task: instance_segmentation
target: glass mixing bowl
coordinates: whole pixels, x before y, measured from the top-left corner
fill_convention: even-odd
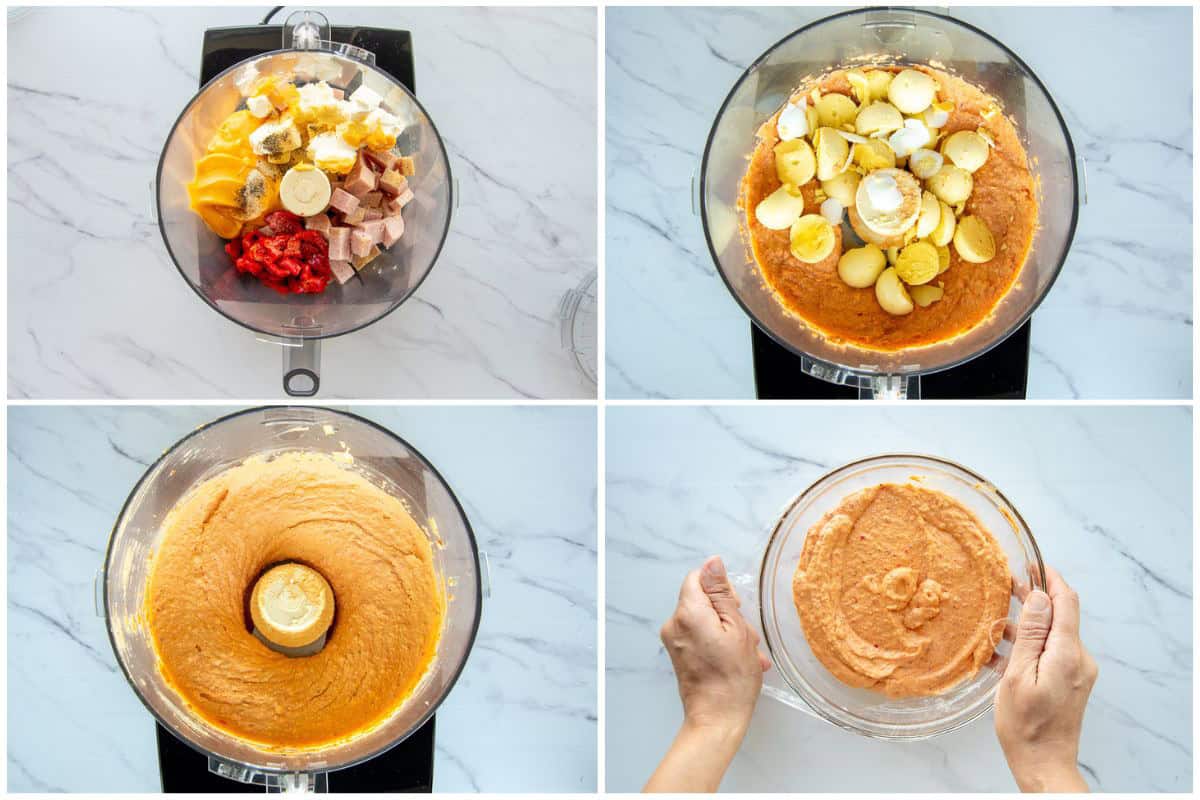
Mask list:
[[[790,34],[755,60],[733,87],[717,115],[707,142],[700,171],[700,212],[710,252],[728,289],[756,325],[778,343],[801,357],[803,371],[829,382],[861,386],[870,397],[903,396],[908,378],[953,367],[990,350],[1025,323],[1048,292],[1063,265],[1076,229],[1079,193],[1075,151],[1065,121],[1042,82],[1019,57],[990,35],[961,21],[927,11],[880,8],[849,11],[813,23]],[[1040,214],[1030,253],[1016,283],[987,320],[958,337],[926,347],[886,352],[830,342],[783,307],[763,280],[745,237],[743,212],[738,206],[740,185],[761,124],[777,111],[805,77],[819,75],[850,63],[937,64],[996,97],[1015,122],[1037,183]],[[853,235],[847,221],[843,233]]]
[[[210,770],[239,782],[312,789],[319,774],[362,762],[405,740],[432,716],[457,681],[472,647],[480,621],[484,588],[475,538],[461,505],[435,468],[417,451],[391,432],[362,417],[317,407],[253,409],[235,413],[198,429],[178,442],[151,466],[130,494],[112,532],[100,580],[103,608],[114,654],[131,686],[156,719],[181,740],[209,757]],[[321,749],[269,750],[220,730],[194,714],[162,677],[144,612],[152,556],[161,536],[161,523],[168,512],[197,484],[255,455],[280,453],[295,450],[332,453],[351,452],[356,470],[401,500],[433,541],[435,565],[445,593],[446,613],[434,661],[410,697],[382,724],[350,739]]]
[[[284,49],[242,61],[214,78],[188,103],[169,134],[160,159],[156,187],[158,221],[165,244],[179,272],[203,301],[227,318],[251,330],[287,342],[284,386],[290,395],[313,395],[319,386],[319,340],[355,331],[384,317],[411,296],[432,269],[448,234],[452,209],[452,183],[446,149],[433,121],[408,89],[374,66],[374,55],[355,47],[320,39],[318,49]],[[323,80],[349,94],[364,85],[383,97],[382,107],[400,118],[405,127],[397,140],[398,151],[415,158],[418,173],[409,179],[415,198],[404,209],[405,233],[399,241],[343,285],[333,280],[322,294],[284,295],[235,270],[223,248],[224,242],[190,209],[186,184],[193,179],[195,166],[221,122],[244,102],[238,83],[268,74],[301,84]]]
[[[932,456],[898,454],[877,456],[856,461],[828,473],[790,502],[775,524],[762,559],[758,577],[757,602],[765,642],[776,669],[771,681],[766,694],[845,729],[874,738],[894,740],[920,740],[951,731],[985,714],[992,706],[996,687],[1007,665],[1012,643],[1002,639],[993,658],[974,677],[937,696],[900,699],[843,684],[823,667],[808,645],[793,601],[792,582],[806,535],[821,517],[852,492],[881,483],[908,483],[918,479],[920,486],[946,493],[969,508],[992,534],[1006,553],[1013,578],[1045,590],[1044,567],[1036,543],[1019,513],[995,487],[965,467]],[[1021,608],[1016,596],[1010,602],[1008,620],[1016,624]]]

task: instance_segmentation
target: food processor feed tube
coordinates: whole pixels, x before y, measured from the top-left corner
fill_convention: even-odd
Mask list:
[[[164,728],[208,758],[210,771],[240,782],[300,790],[319,788],[325,773],[366,761],[409,737],[431,718],[460,675],[473,643],[487,589],[486,573],[468,521],[450,489],[423,456],[391,433],[362,418],[321,408],[272,408],[239,412],[202,428],[180,441],[147,471],[130,496],[114,528],[99,581],[103,588],[102,606],[116,659],[134,691]],[[195,712],[163,674],[146,612],[155,554],[162,550],[164,518],[200,484],[247,460],[295,453],[324,454],[349,463],[348,467],[401,502],[432,544],[433,565],[444,599],[444,614],[434,657],[411,693],[378,724],[330,743],[309,747],[276,747],[252,741],[213,724]],[[337,597],[337,577],[330,579],[337,614],[345,612]],[[333,637],[340,622],[333,620]]]
[[[353,332],[384,317],[411,296],[433,267],[448,233],[454,195],[446,151],[434,124],[414,96],[394,78],[376,67],[373,53],[348,44],[330,41],[327,21],[305,11],[303,19],[293,15],[283,27],[283,49],[244,60],[212,79],[185,108],[162,149],[156,188],[157,212],[164,241],[177,268],[200,298],[224,316],[259,334],[258,340],[283,346],[284,388],[289,394],[312,395],[320,388],[320,339]],[[366,124],[326,138],[366,136],[357,155],[369,168],[345,175],[330,171],[329,215],[300,218],[299,240],[319,229],[328,241],[328,262],[335,270],[320,292],[284,294],[235,264],[248,252],[239,237],[222,227],[220,213],[209,213],[204,219],[195,209],[187,187],[198,179],[197,162],[209,155],[215,133],[235,114],[267,113],[262,129],[278,123],[253,91],[263,91],[264,82],[294,94],[301,89],[315,97],[327,93],[376,102]],[[268,181],[266,196],[279,202],[316,203],[324,196],[315,175],[303,174],[285,182]],[[288,171],[305,170],[309,159],[329,158],[340,146],[291,150],[301,155]],[[395,139],[391,149],[373,139],[375,121]],[[364,196],[360,209],[350,209],[351,191],[338,192],[340,183]],[[225,178],[215,175],[192,191],[208,191]],[[265,135],[256,129],[250,146],[267,147]],[[317,138],[321,126],[306,124],[302,137]],[[332,222],[334,233],[358,233],[361,242],[323,230]],[[378,182],[377,193],[365,189],[363,181]],[[260,166],[271,157],[255,154]],[[343,245],[355,252],[340,256]],[[246,120],[247,128],[259,120]]]
[[[1046,88],[1017,55],[984,32],[949,17],[921,10],[870,9],[845,12],[819,21],[789,35],[756,60],[733,87],[713,123],[700,170],[700,212],[710,251],[727,288],[761,330],[800,358],[803,371],[829,382],[857,386],[865,397],[904,397],[916,377],[953,367],[986,352],[1023,325],[1046,294],[1062,266],[1074,233],[1078,213],[1077,158],[1066,127]],[[1013,121],[1034,177],[1038,219],[1029,253],[1013,286],[984,321],[954,337],[926,346],[884,351],[832,341],[784,307],[764,278],[750,248],[742,200],[742,181],[762,123],[778,111],[801,84],[835,69],[873,65],[931,65],[975,86],[999,102],[1002,112]],[[849,242],[857,241],[848,223],[841,230]]]

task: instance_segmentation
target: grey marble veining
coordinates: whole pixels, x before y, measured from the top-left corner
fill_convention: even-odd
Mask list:
[[[606,785],[609,791],[637,791],[673,737],[681,712],[671,666],[657,633],[674,606],[682,577],[711,554],[721,554],[751,588],[770,528],[788,501],[827,471],[860,457],[887,452],[924,452],[951,459],[977,471],[1006,495],[1029,525],[1046,562],[1057,568],[1082,597],[1082,636],[1101,668],[1086,715],[1079,762],[1090,784],[1096,790],[1136,792],[1189,792],[1192,788],[1193,585],[1191,409],[1184,407],[923,407],[918,408],[804,407],[713,408],[609,407],[606,423]],[[1015,791],[994,733],[991,715],[927,742],[905,744],[876,741],[842,731],[765,697],[761,698],[748,736],[722,787],[727,791],[856,791],[860,792]]]
[[[1057,282],[1033,318],[1028,394],[1032,398],[1190,398],[1192,382],[1192,11],[1188,8],[989,8],[953,7],[951,14],[997,37],[1027,62],[1047,86],[1064,115],[1076,147],[1086,162],[1088,202],[1082,209],[1073,247]],[[751,62],[786,34],[839,8],[609,8],[606,19],[606,88],[607,390],[610,397],[752,398],[754,390],[748,320],[718,277],[691,202],[692,184],[712,122],[726,94]],[[1153,117],[1117,112],[1136,99]]]
[[[262,397],[280,395],[281,352],[200,303],[172,265],[155,222],[153,181],[161,147],[176,117],[198,89],[202,34],[207,27],[258,23],[266,8],[41,8],[25,13],[8,26],[9,395],[15,397]],[[323,395],[329,397],[588,397],[595,393],[561,343],[557,306],[562,295],[596,270],[596,11],[589,8],[483,8],[340,8],[330,12],[332,23],[404,28],[413,32],[418,94],[446,141],[460,196],[449,239],[429,278],[399,310],[363,331],[323,343]]]
[[[357,409],[407,439],[435,465],[459,497],[490,564],[491,596],[485,600],[481,629],[463,675],[438,712],[434,789],[452,792],[589,792],[596,787],[596,415],[592,408],[445,408]],[[160,789],[152,719],[121,675],[93,601],[93,578],[102,565],[108,534],[130,490],[149,464],[190,429],[230,411],[214,407],[14,407],[8,421],[8,791],[154,792]]]

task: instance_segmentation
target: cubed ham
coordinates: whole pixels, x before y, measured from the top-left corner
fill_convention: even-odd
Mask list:
[[[331,261],[338,260],[343,261],[347,261],[351,258],[350,243],[351,228],[342,227],[335,227],[330,229],[327,235],[329,243],[329,249],[328,256]]]
[[[416,174],[415,158],[411,157],[401,157],[398,159],[400,168],[399,171],[405,176],[412,176]]]
[[[365,211],[364,221],[369,221],[382,219],[384,215],[382,210],[377,208],[367,208]]]
[[[330,268],[335,278],[339,284],[343,284],[356,274],[354,267],[348,260],[334,260],[330,259]]]
[[[360,227],[353,229],[350,235],[350,246],[351,254],[356,257],[362,257],[367,255],[372,247],[375,243],[373,236],[367,231]]]
[[[382,219],[377,219],[363,222],[359,225],[358,229],[368,234],[371,238],[372,244],[378,244],[383,241],[384,223]]]
[[[379,247],[372,245],[367,253],[363,256],[355,258],[352,263],[356,269],[361,269],[375,259],[380,253]]]
[[[339,88],[331,87],[331,92],[335,99],[339,100],[343,100],[345,98],[345,94],[344,90]]]
[[[385,208],[392,213],[397,213],[410,202],[414,199],[414,195],[411,189],[407,189],[399,195],[388,202]]]
[[[365,214],[366,210],[360,206],[351,213],[344,216],[343,221],[348,225],[356,225],[365,220]]]
[[[398,159],[397,155],[391,151],[366,150],[364,153],[367,158],[370,159],[380,172],[392,168]]]
[[[332,191],[330,202],[330,206],[335,209],[343,213],[348,215],[358,209],[359,205],[359,198],[342,188],[337,188]]]
[[[384,195],[379,191],[372,191],[363,196],[360,202],[364,206],[368,208],[379,208],[383,203]]]
[[[396,215],[383,218],[383,227],[382,244],[385,248],[389,248],[397,241],[401,238],[404,232],[404,221],[401,215]]]
[[[307,229],[319,231],[328,238],[329,232],[332,226],[330,219],[326,214],[320,214],[305,218],[305,225]]]
[[[407,180],[401,173],[394,169],[389,169],[380,176],[378,185],[380,190],[391,196],[395,196],[400,194],[407,188],[408,184]]]
[[[368,193],[374,190],[377,186],[378,176],[372,169],[368,162],[360,155],[345,181],[344,189],[360,199]]]

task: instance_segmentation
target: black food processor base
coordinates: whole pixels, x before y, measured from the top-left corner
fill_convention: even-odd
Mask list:
[[[431,792],[435,743],[435,717],[431,719],[404,741],[386,752],[357,765],[326,774],[322,783],[318,780],[317,791],[358,793],[375,792]],[[262,785],[243,784],[209,772],[207,757],[181,741],[156,722],[156,732],[162,789],[165,793],[265,793]]]
[[[918,378],[915,386],[910,386],[910,397],[928,399],[1026,399],[1031,322],[1028,321],[1003,342],[988,352],[960,366]],[[800,367],[800,358],[776,342],[752,324],[751,331],[756,394],[759,399],[858,399],[858,388],[833,384],[805,374]]]
[[[348,792],[431,792],[435,743],[435,717],[399,745],[361,764],[327,774],[318,781],[317,791]],[[207,757],[194,750],[156,722],[156,733],[162,788],[164,792],[265,793],[262,785],[243,784],[209,772]],[[281,48],[282,27],[277,24],[208,29],[204,34],[200,86],[243,60]],[[364,27],[332,26],[331,35],[334,40],[363,48],[376,54],[376,67],[390,75],[415,94],[414,64],[411,35],[406,31]]]

